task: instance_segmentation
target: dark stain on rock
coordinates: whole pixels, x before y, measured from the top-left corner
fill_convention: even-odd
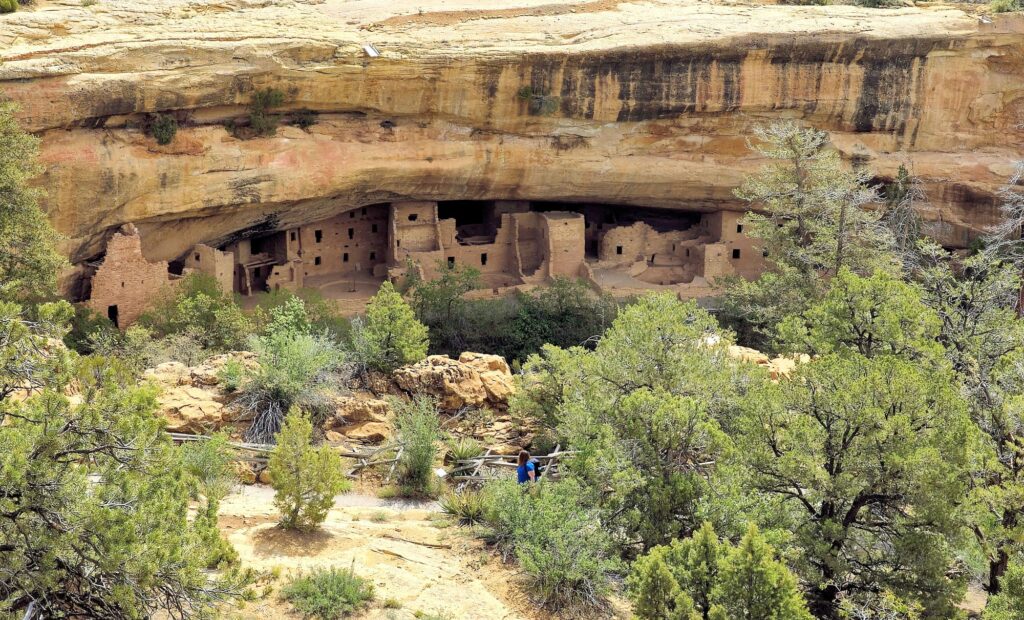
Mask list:
[[[265,217],[251,225],[212,242],[218,247],[221,248],[241,240],[256,237],[279,230],[280,226],[280,219],[279,215],[275,213]]]
[[[256,176],[254,177],[242,178],[234,180],[229,184],[237,203],[248,204],[255,204],[261,202],[262,197],[258,187],[261,183],[273,181],[273,178],[269,176]]]
[[[590,147],[589,141],[585,136],[571,135],[556,135],[551,138],[551,147],[557,152],[562,152],[580,148]]]
[[[550,55],[528,56],[519,66],[521,87],[535,97],[558,97],[557,111],[565,117],[593,119],[599,83],[618,83],[618,122],[629,122],[673,118],[689,114],[721,114],[738,110],[743,99],[743,63],[749,53],[761,54],[776,71],[771,108],[779,110],[794,109],[809,114],[816,114],[826,77],[837,72],[847,77],[838,84],[840,101],[824,120],[837,129],[888,132],[913,142],[920,105],[927,57],[931,52],[956,47],[956,42],[936,37],[898,40],[865,40],[846,41],[805,39],[769,44],[761,50],[743,50],[728,46],[669,46],[639,50],[621,50],[582,56]],[[851,91],[858,94],[853,106],[842,104]],[[538,106],[526,106],[526,114],[539,115]]]

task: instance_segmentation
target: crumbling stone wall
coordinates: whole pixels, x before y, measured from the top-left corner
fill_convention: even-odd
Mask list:
[[[585,256],[585,223],[583,214],[564,212],[549,212],[542,214],[542,219],[545,224],[544,230],[545,236],[548,241],[548,277],[564,276],[575,277],[580,275]]]
[[[235,262],[233,253],[218,250],[205,244],[199,244],[192,249],[185,258],[184,264],[186,269],[205,274],[215,279],[222,290],[226,292],[234,291],[234,280]]]
[[[92,279],[91,297],[85,304],[98,313],[109,318],[121,329],[127,328],[139,318],[172,282],[167,262],[149,262],[142,254],[141,238],[134,225],[126,225],[107,242],[105,257]]]

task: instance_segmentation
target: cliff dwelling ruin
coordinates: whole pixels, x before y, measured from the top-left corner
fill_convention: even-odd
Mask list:
[[[359,207],[305,225],[270,231],[244,231],[221,243],[198,244],[177,261],[149,262],[144,256],[144,241],[134,226],[126,226],[109,240],[103,260],[91,262],[86,304],[122,328],[132,324],[159,294],[191,271],[210,275],[225,290],[250,298],[263,292],[312,288],[339,302],[343,311],[357,314],[385,279],[399,280],[410,267],[425,279],[436,278],[444,267],[466,265],[480,271],[481,295],[503,295],[517,288],[543,285],[558,276],[583,279],[597,290],[626,297],[652,290],[672,290],[682,299],[711,295],[713,280],[732,274],[754,279],[764,267],[763,253],[743,231],[742,213],[729,211],[698,212],[588,204],[497,200],[493,201],[405,201]]]

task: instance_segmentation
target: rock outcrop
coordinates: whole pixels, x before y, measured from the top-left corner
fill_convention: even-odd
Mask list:
[[[234,395],[219,386],[218,372],[229,359],[235,359],[247,367],[256,364],[254,354],[245,352],[213,356],[198,366],[190,367],[178,362],[167,362],[145,371],[143,378],[152,382],[160,388],[158,399],[158,414],[167,420],[167,431],[194,434],[214,432],[237,420],[237,413],[228,406],[234,399]]]
[[[220,380],[219,371],[229,359],[235,359],[250,369],[258,364],[256,356],[248,351],[214,356],[194,368],[178,362],[167,362],[145,371],[144,378],[159,387],[158,414],[167,421],[167,431],[200,434],[226,429],[240,433],[248,421],[233,404],[237,394],[227,390]],[[464,407],[483,408],[501,412],[507,409],[509,400],[516,388],[506,361],[499,356],[464,352],[457,361],[444,356],[431,356],[418,363],[398,369],[392,377],[377,376],[374,385],[382,393],[407,393],[434,396],[443,411],[454,412]],[[393,415],[389,402],[369,391],[357,389],[334,398],[334,413],[324,421],[323,428],[329,441],[349,440],[362,443],[380,443],[394,436]],[[512,421],[501,415],[494,427],[482,431],[507,443]]]
[[[934,234],[949,245],[963,246],[996,217],[994,191],[1006,179],[1024,144],[1024,18],[1000,15],[984,20],[947,5],[883,10],[848,6],[786,6],[675,0],[632,3],[609,0],[516,1],[491,8],[424,9],[408,0],[353,2],[345,0],[150,0],[105,0],[87,7],[76,1],[39,0],[37,8],[0,16],[0,91],[21,104],[21,121],[41,137],[45,204],[75,263],[96,257],[117,227],[134,222],[147,240],[148,260],[176,260],[197,242],[221,243],[244,231],[301,225],[358,206],[395,200],[510,199],[578,201],[688,209],[742,209],[731,191],[758,162],[744,144],[754,123],[793,117],[829,131],[842,154],[890,178],[905,160],[925,182]],[[284,91],[283,122],[288,123],[299,109],[319,114],[308,130],[283,125],[274,136],[245,140],[231,136],[224,123],[244,124],[253,92],[267,87]],[[172,143],[161,147],[141,129],[155,113],[174,115],[181,127]]]
[[[469,353],[463,353],[458,361],[443,355],[432,355],[418,363],[397,369],[393,375],[395,383],[403,390],[411,394],[423,394],[435,397],[441,410],[456,411],[464,407],[482,407],[505,408],[514,389],[512,376],[504,359],[498,356]]]

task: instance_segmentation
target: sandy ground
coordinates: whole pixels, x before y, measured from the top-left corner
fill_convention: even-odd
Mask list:
[[[240,619],[299,618],[276,593],[293,575],[319,567],[354,567],[357,573],[375,583],[376,599],[369,609],[351,617],[362,620],[402,620],[415,618],[417,613],[436,614],[445,619],[534,620],[551,616],[533,611],[519,586],[514,567],[504,564],[468,533],[443,521],[435,503],[379,499],[370,495],[353,493],[340,495],[321,530],[307,534],[287,532],[276,527],[276,513],[272,503],[273,491],[267,486],[244,486],[223,501],[220,516],[221,530],[238,551],[244,566],[281,573],[272,594],[226,616]],[[388,599],[399,601],[401,608],[385,608],[383,602]]]

